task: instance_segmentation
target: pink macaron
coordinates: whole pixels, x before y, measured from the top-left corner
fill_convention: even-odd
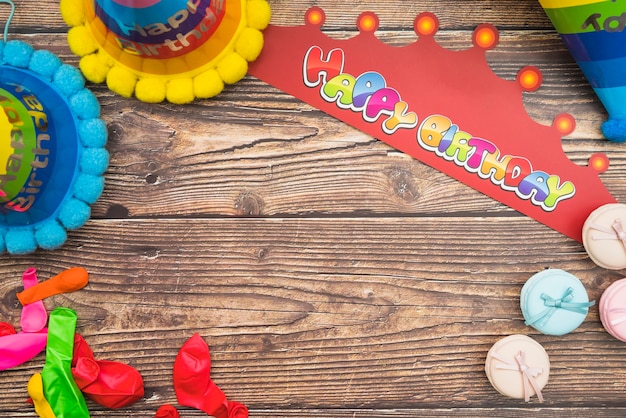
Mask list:
[[[610,285],[603,293],[600,299],[599,306],[599,314],[602,323],[607,332],[617,339],[626,342],[626,278],[623,278]]]

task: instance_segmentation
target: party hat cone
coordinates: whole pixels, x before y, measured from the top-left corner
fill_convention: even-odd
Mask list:
[[[92,92],[85,88],[85,80],[76,68],[61,61],[59,57],[47,50],[35,50],[30,44],[16,40],[7,40],[7,32],[15,8],[9,0],[12,10],[6,25],[4,35],[0,41],[0,253],[24,254],[34,251],[38,248],[53,249],[60,247],[67,239],[67,230],[79,228],[90,218],[90,206],[99,198],[104,186],[104,173],[108,165],[108,154],[105,148],[107,137],[106,125],[100,117],[100,105]]]
[[[220,93],[225,85],[236,83],[248,73],[248,63],[257,58],[263,46],[262,30],[269,24],[270,8],[266,0],[60,0],[61,15],[71,28],[68,33],[68,42],[72,52],[81,57],[80,68],[87,79],[96,83],[106,82],[110,89],[126,98],[134,95],[141,101],[156,103],[165,100],[179,104],[187,103],[197,98],[210,98]]]
[[[626,142],[626,1],[622,0],[539,0],[541,4],[608,113],[609,118],[602,126],[602,131],[607,139],[618,142]]]

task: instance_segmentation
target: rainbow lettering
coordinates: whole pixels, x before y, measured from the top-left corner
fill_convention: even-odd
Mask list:
[[[551,211],[555,209],[559,201],[572,197],[576,193],[573,183],[566,181],[562,185],[559,176],[548,174],[542,171],[533,170],[531,162],[521,156],[502,155],[497,146],[488,140],[476,137],[466,132],[461,131],[448,117],[440,115],[433,115],[426,118],[420,126],[417,136],[418,142],[422,148],[435,153],[439,156],[464,168],[469,172],[477,174],[481,178],[487,180],[507,191],[513,191],[520,199],[529,200],[535,205],[546,211]]]
[[[361,112],[364,120],[371,123],[375,122],[383,115],[389,116],[382,122],[382,130],[389,135],[401,128],[415,128],[418,123],[417,115],[413,112],[407,112],[408,104],[402,100],[399,93],[395,89],[388,87],[383,76],[373,71],[366,72],[357,77],[343,73],[344,59],[344,52],[340,49],[331,49],[327,60],[323,60],[323,50],[315,45],[309,49],[305,57],[304,72],[304,82],[307,87],[315,87],[322,84],[321,93],[322,98],[329,103],[336,102],[337,106],[343,109],[349,109],[355,112]]]
[[[416,139],[421,148],[457,165],[506,191],[514,192],[519,199],[526,200],[548,212],[555,210],[558,203],[575,195],[576,189],[573,183],[569,181],[562,182],[559,176],[532,169],[532,164],[526,157],[502,154],[498,147],[492,142],[463,131],[447,117],[442,115],[430,115],[423,120],[416,132]],[[344,51],[338,48],[332,49],[325,57],[322,48],[313,45],[305,55],[303,63],[303,83],[310,88],[319,87],[319,94],[324,101],[335,104],[338,108],[362,114],[363,121],[375,123],[382,118],[381,129],[385,134],[392,135],[399,129],[415,129],[418,124],[418,114],[409,110],[409,104],[402,100],[400,93],[395,89],[388,86],[384,77],[376,71],[368,71],[356,76],[344,73],[345,55]]]
[[[50,143],[48,116],[43,105],[35,95],[23,86],[6,81],[5,86],[10,87],[11,91],[0,88],[0,110],[4,125],[10,128],[10,137],[2,147],[1,158],[7,163],[0,167],[0,203],[6,209],[18,212],[24,212],[30,209],[43,187],[44,182],[49,176],[41,174],[49,165]]]

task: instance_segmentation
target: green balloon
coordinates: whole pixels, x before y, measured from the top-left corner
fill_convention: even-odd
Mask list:
[[[48,329],[48,337],[45,364],[41,373],[43,381],[45,397],[53,410],[57,418],[79,418],[90,417],[84,397],[74,380],[71,370],[71,365],[73,354],[74,340],[77,316],[74,310],[68,308],[58,307],[50,314]]]

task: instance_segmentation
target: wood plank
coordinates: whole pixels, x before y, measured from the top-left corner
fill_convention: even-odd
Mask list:
[[[111,135],[108,147],[112,156],[107,178],[107,191],[93,209],[94,217],[194,216],[271,216],[383,214],[474,213],[512,213],[509,209],[438,172],[397,152],[386,145],[258,81],[250,77],[215,100],[203,101],[184,107],[168,105],[147,105],[111,94],[102,85],[94,88],[102,103],[103,117],[109,125]],[[579,80],[571,86],[562,83],[552,87],[549,80],[562,80],[563,74],[546,74],[546,93],[525,95],[530,115],[543,115],[539,122],[547,124],[553,115],[565,109],[558,103],[569,102],[566,108],[582,121],[572,138],[564,140],[564,149],[575,163],[583,165],[592,153],[602,151],[611,156],[612,170],[602,176],[609,190],[620,200],[626,196],[626,186],[622,181],[625,155],[623,146],[599,138],[599,126],[604,117],[595,98],[573,92],[581,90],[593,95],[586,82]],[[522,36],[518,33],[503,43],[510,45],[499,55],[493,54],[494,64],[503,77],[514,77],[511,67],[517,70],[526,63],[510,64]],[[564,53],[559,39],[539,34],[534,40],[536,48],[529,47],[527,56],[539,49],[543,61],[557,49]],[[64,49],[62,35],[57,35],[55,43],[57,49]],[[554,109],[550,115],[546,107]],[[547,63],[546,68],[557,68]]]
[[[211,346],[215,378],[231,396],[256,409],[295,408],[404,409],[448,407],[525,406],[497,395],[484,377],[484,358],[490,346],[502,336],[524,332],[543,344],[552,359],[551,381],[544,391],[547,407],[622,405],[626,400],[621,364],[626,360],[622,344],[604,332],[594,308],[581,328],[561,338],[543,335],[524,325],[518,305],[520,288],[531,275],[546,267],[563,268],[577,275],[585,283],[591,299],[598,299],[604,289],[621,274],[597,268],[576,243],[525,218],[460,218],[268,219],[211,219],[132,221],[96,220],[72,234],[70,242],[62,250],[31,256],[14,257],[14,264],[0,264],[0,271],[7,279],[0,283],[3,317],[16,324],[19,318],[15,294],[20,285],[15,273],[35,263],[42,266],[39,275],[43,279],[75,263],[90,270],[91,284],[79,292],[47,299],[46,306],[72,306],[79,314],[79,329],[101,358],[126,361],[139,369],[146,380],[146,399],[131,409],[134,414],[175,400],[169,373],[177,350],[192,333],[199,332]],[[42,356],[26,365],[4,372],[0,379],[0,410],[19,405],[28,376],[41,367]]]
[[[470,3],[465,0],[455,0],[443,2],[435,0],[427,0],[411,3],[401,0],[387,0],[383,1],[367,0],[352,3],[348,8],[342,6],[334,0],[322,0],[314,3],[326,11],[328,31],[353,27],[359,14],[364,11],[373,11],[377,13],[381,22],[381,27],[412,27],[415,16],[420,12],[427,11],[437,14],[442,23],[442,28],[467,28],[479,23],[487,22],[510,28],[545,28],[551,24],[540,6],[533,1],[499,0],[496,7],[492,1],[474,1]],[[28,33],[40,33],[51,30],[62,32],[67,28],[58,11],[58,2],[44,2],[40,3],[24,0],[15,0],[17,11],[11,27],[12,31]],[[275,0],[268,1],[272,7],[272,22],[288,25],[297,25],[303,22],[303,15],[313,2],[307,0],[295,0],[287,2]],[[5,6],[0,9],[0,21],[5,21],[9,8]],[[510,13],[503,14],[502,9]]]
[[[70,232],[67,244],[60,250],[20,256],[0,256],[0,320],[19,324],[20,275],[27,267],[37,266],[41,280],[77,264],[88,269],[92,282],[79,292],[47,299],[46,307],[70,306],[79,313],[78,331],[86,337],[98,358],[125,361],[138,368],[146,381],[146,398],[124,411],[108,411],[89,402],[93,417],[151,417],[162,403],[177,404],[171,381],[172,363],[181,344],[196,331],[212,346],[213,377],[232,399],[247,403],[254,418],[327,417],[503,416],[624,416],[626,400],[625,346],[603,330],[595,306],[579,330],[562,337],[545,336],[524,325],[519,306],[520,287],[534,273],[548,267],[569,270],[583,281],[591,299],[598,300],[605,288],[625,274],[595,267],[580,245],[260,81],[249,76],[214,99],[199,101],[187,106],[149,105],[114,95],[103,86],[90,85],[102,104],[103,117],[109,127],[111,160],[103,196],[93,207],[93,218],[80,230]],[[355,18],[364,10],[374,10],[382,22],[377,36],[395,46],[415,41],[412,25],[416,14],[427,9],[439,15],[441,29],[436,38],[446,49],[468,48],[474,26],[487,21],[501,29],[500,44],[486,55],[495,74],[511,80],[522,66],[535,65],[543,71],[544,83],[540,90],[523,96],[530,117],[547,125],[555,115],[567,110],[577,118],[577,130],[562,142],[570,159],[582,165],[592,153],[602,151],[611,157],[612,168],[601,177],[618,200],[626,200],[625,146],[601,139],[600,124],[607,116],[536,0],[469,1],[465,0],[407,2],[400,0],[346,2],[297,0],[286,2],[272,0],[274,24],[298,25],[312,3],[326,9],[326,33],[339,39],[355,35]],[[543,344],[551,358],[552,368],[544,405],[505,398],[489,385],[483,371],[486,352],[496,340],[512,333],[528,334]],[[65,44],[66,28],[57,10],[58,2],[15,1],[19,9],[10,29],[10,38],[30,41],[35,47],[50,49],[72,65],[78,62]],[[25,401],[27,379],[42,368],[43,355],[20,367],[0,372],[0,417],[35,416]],[[181,408],[183,418],[206,416],[203,412]],[[7,7],[0,4],[0,23],[6,19]]]
[[[190,216],[201,214],[205,216],[271,216],[387,214],[468,213],[513,213],[510,209],[442,174],[397,152],[390,147],[255,79],[249,77],[216,99],[181,107],[167,104],[149,105],[115,96],[102,86],[93,86],[102,104],[103,119],[109,124],[111,161],[107,177],[106,192],[93,209],[94,217]],[[561,40],[548,34],[511,32],[503,35],[501,46],[489,57],[493,68],[500,76],[512,79],[517,70],[527,64],[540,65],[546,68],[544,89],[524,96],[529,114],[540,123],[548,124],[553,116],[566,109],[579,119],[578,130],[563,143],[565,151],[576,164],[584,165],[592,153],[602,151],[611,157],[612,169],[602,176],[608,188],[618,199],[626,196],[623,146],[599,138],[599,127],[604,118],[599,103],[573,63],[561,64],[565,52]],[[450,33],[444,40],[447,47],[469,42],[469,32]],[[66,49],[63,35],[54,35],[54,49],[57,53]],[[388,39],[396,39],[405,32],[387,33]],[[77,59],[65,51],[65,59],[75,63]],[[35,44],[43,48],[51,45]]]

